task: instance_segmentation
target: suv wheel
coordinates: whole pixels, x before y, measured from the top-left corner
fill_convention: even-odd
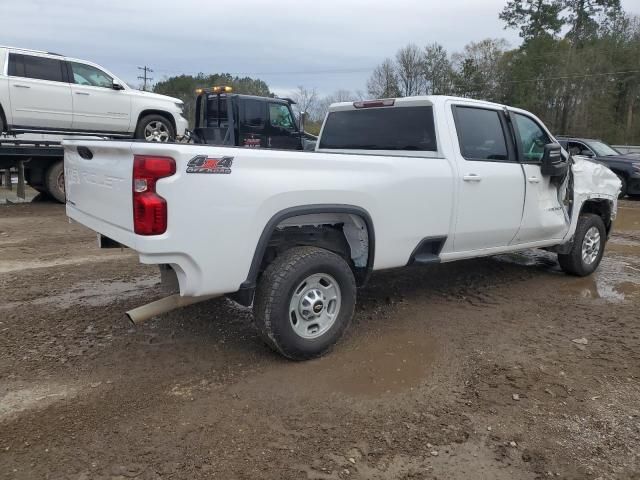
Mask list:
[[[167,142],[175,140],[175,131],[170,121],[166,118],[160,115],[154,114],[143,117],[139,122],[135,134],[135,138],[151,142]]]
[[[584,214],[579,217],[573,244],[571,251],[566,254],[558,254],[558,260],[562,270],[569,274],[577,276],[587,276],[594,272],[597,268],[603,256],[606,240],[606,232],[603,220],[598,215],[592,214]]]
[[[64,165],[63,161],[58,161],[51,165],[46,172],[45,177],[45,187],[47,192],[56,200],[61,203],[65,203],[65,194],[64,171]]]
[[[305,360],[324,355],[340,339],[352,319],[356,297],[356,285],[352,270],[344,259],[330,251],[313,247],[295,247],[278,256],[268,267],[263,274],[257,287],[254,308],[255,324],[262,337],[269,346],[286,357],[295,360]]]

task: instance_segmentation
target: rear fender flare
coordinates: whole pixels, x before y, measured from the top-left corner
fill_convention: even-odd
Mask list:
[[[287,208],[273,215],[264,228],[256,247],[247,278],[241,285],[240,290],[248,290],[252,291],[255,287],[263,257],[264,257],[270,239],[277,226],[286,219],[303,215],[330,213],[339,213],[356,215],[363,220],[367,228],[369,250],[366,269],[368,278],[373,268],[375,253],[375,233],[372,219],[369,213],[361,207],[351,205],[331,204],[315,204]]]

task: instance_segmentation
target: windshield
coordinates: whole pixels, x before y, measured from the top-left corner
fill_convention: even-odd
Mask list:
[[[320,148],[331,149],[393,150],[437,151],[437,146],[434,125],[433,111],[431,106],[377,108],[357,110],[346,110],[330,112],[325,123],[320,140]]]
[[[594,150],[597,156],[614,156],[621,154],[610,146],[602,142],[598,141],[592,141],[587,145],[593,150]]]

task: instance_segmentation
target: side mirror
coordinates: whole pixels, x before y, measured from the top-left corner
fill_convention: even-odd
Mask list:
[[[594,157],[594,153],[590,150],[585,149],[581,151],[580,150],[580,155],[588,157]]]
[[[544,145],[543,155],[541,159],[541,175],[555,177],[564,175],[567,172],[569,164],[566,159],[563,158],[561,145],[557,143],[552,143]]]
[[[113,90],[124,90],[124,86],[117,80],[113,80],[112,86]]]

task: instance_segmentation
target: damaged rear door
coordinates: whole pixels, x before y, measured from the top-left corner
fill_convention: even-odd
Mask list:
[[[562,239],[570,227],[570,221],[562,202],[566,192],[566,182],[549,176],[542,175],[542,161],[545,145],[555,142],[542,126],[534,117],[522,113],[510,112],[511,124],[513,128],[518,155],[525,177],[525,202],[521,226],[512,244],[516,244],[555,239]]]

